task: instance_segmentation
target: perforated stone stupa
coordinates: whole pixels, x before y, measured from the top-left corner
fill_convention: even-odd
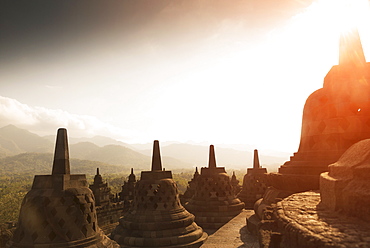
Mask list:
[[[125,211],[129,210],[129,209],[131,206],[134,198],[134,194],[136,182],[136,177],[133,171],[133,168],[131,168],[131,172],[129,176],[128,177],[128,181],[124,181],[121,192],[119,198],[121,199],[119,200],[124,202],[124,207]]]
[[[102,206],[106,205],[110,203],[110,198],[114,196],[111,194],[111,190],[108,186],[108,183],[104,183],[103,180],[102,176],[100,174],[99,168],[97,168],[97,170],[96,174],[94,178],[94,182],[89,187],[92,191],[94,195],[95,199],[95,205],[98,206]]]
[[[207,239],[207,234],[194,221],[194,215],[190,214],[180,203],[177,186],[172,177],[171,171],[166,171],[162,170],[162,166],[158,141],[154,141],[152,164],[152,171],[142,171],[141,178],[136,184],[136,186],[132,208],[120,219],[120,223],[112,234],[111,237],[119,243],[123,247],[199,247]]]
[[[241,212],[245,205],[239,199],[235,197],[230,180],[230,178],[227,174],[224,167],[216,167],[216,162],[214,150],[214,146],[212,144],[210,148],[208,168],[204,167],[201,168],[201,172],[197,179],[197,182],[195,194],[186,206],[187,209],[196,216],[196,222],[204,228],[217,229],[229,221]]]
[[[328,165],[337,161],[342,154],[353,144],[363,139],[370,138],[370,63],[366,63],[359,35],[357,30],[353,30],[347,34],[342,36],[340,42],[340,54],[339,65],[333,66],[325,78],[323,88],[312,93],[308,98],[304,106],[302,124],[301,138],[298,152],[293,155],[278,171],[282,174],[289,174],[313,176],[313,178],[305,180],[302,177],[296,180],[297,191],[301,191],[319,187],[318,180],[319,174],[328,170]],[[304,185],[309,185],[310,180],[312,182],[309,188],[301,186]],[[284,177],[280,183],[287,180]],[[298,182],[304,182],[300,186]]]
[[[103,234],[98,225],[93,193],[88,187],[85,175],[70,174],[69,153],[68,148],[67,133],[67,129],[59,129],[57,136],[52,173],[51,175],[36,175],[33,182],[32,189],[28,192],[23,201],[20,212],[18,226],[15,232],[11,247],[86,247],[90,248],[105,247],[119,247],[116,243]]]
[[[266,175],[267,171],[266,168],[262,168],[259,163],[258,150],[254,149],[254,155],[253,168],[248,168],[246,174],[243,179],[243,188],[238,197],[240,199],[245,203],[245,207],[249,209],[253,209],[254,204],[257,200],[261,198],[265,192],[267,187],[266,180]]]
[[[184,194],[179,196],[182,203],[183,204],[187,203],[193,196],[195,193],[196,189],[197,179],[199,176],[198,168],[196,166],[196,170],[191,181],[188,182],[188,185],[186,190]]]

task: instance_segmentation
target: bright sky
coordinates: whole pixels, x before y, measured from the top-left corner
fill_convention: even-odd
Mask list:
[[[59,37],[49,43],[32,39],[24,50],[17,48],[17,56],[0,56],[0,126],[12,124],[43,135],[55,133],[58,127],[68,127],[69,135],[74,137],[104,135],[130,143],[160,141],[188,141],[233,144],[246,144],[261,148],[292,152],[298,151],[303,105],[309,94],[322,87],[324,77],[331,67],[338,63],[339,33],[350,23],[357,22],[366,57],[370,59],[370,21],[369,0],[317,0],[305,5],[279,6],[279,13],[274,12],[276,1],[271,1],[269,6],[249,6],[248,1],[238,0],[232,8],[227,0],[218,0],[218,10],[209,1],[180,1],[164,4],[153,12],[142,6],[134,12],[133,17],[121,25],[119,17],[108,30],[106,25],[94,32],[76,35],[64,30],[57,30]],[[345,21],[344,12],[348,13],[350,21]],[[132,28],[129,23],[137,21]]]

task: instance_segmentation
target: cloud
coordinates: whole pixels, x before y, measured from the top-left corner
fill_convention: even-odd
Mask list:
[[[32,107],[25,104],[21,103],[15,99],[0,96],[0,126],[12,124],[18,127],[23,128],[41,135],[47,135],[54,134],[58,128],[63,127],[67,128],[71,136],[76,137],[90,137],[96,135],[101,135],[123,140],[128,140],[134,138],[134,132],[120,128],[100,120],[93,116],[72,114],[66,111],[59,109],[50,109],[42,107]]]

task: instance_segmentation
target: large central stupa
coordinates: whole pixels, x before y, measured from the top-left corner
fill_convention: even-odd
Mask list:
[[[325,78],[323,88],[317,90],[310,95],[305,104],[303,113],[301,138],[298,152],[294,153],[290,160],[280,167],[279,172],[285,175],[297,175],[306,176],[306,180],[302,177],[298,178],[290,177],[289,181],[298,186],[295,191],[301,191],[311,189],[318,188],[318,178],[321,173],[328,170],[328,165],[337,161],[342,154],[352,145],[357,142],[364,139],[370,138],[370,64],[366,62],[358,31],[355,29],[341,36],[340,45],[339,65],[333,66]],[[277,183],[286,181],[286,177],[272,181]],[[299,182],[304,182],[308,187],[299,187]]]

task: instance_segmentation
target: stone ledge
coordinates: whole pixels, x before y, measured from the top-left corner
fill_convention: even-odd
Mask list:
[[[283,235],[281,246],[286,247],[314,248],[331,247],[370,247],[370,225],[364,221],[357,218],[347,217],[337,212],[329,211],[324,209],[319,205],[320,201],[320,194],[317,192],[310,191],[301,193],[294,194],[277,203],[275,210],[275,215],[277,223]]]

